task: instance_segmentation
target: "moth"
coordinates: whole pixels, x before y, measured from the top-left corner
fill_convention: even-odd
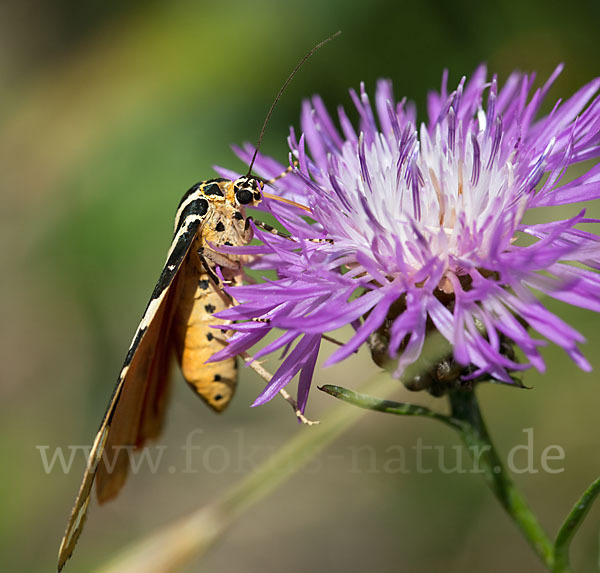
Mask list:
[[[252,230],[245,212],[245,207],[256,206],[262,199],[263,181],[247,176],[233,181],[221,178],[201,182],[191,187],[180,201],[175,218],[175,231],[165,264],[129,348],[115,387],[89,455],[87,466],[59,552],[59,572],[72,553],[83,526],[94,480],[98,502],[102,503],[114,498],[125,483],[130,458],[123,446],[134,445],[139,448],[149,439],[158,437],[163,423],[170,379],[172,355],[179,362],[184,379],[209,407],[219,412],[228,405],[235,391],[237,376],[235,357],[218,363],[204,363],[227,343],[224,337],[226,326],[221,331],[210,327],[221,322],[212,315],[233,303],[223,289],[222,281],[216,273],[217,265],[223,281],[235,285],[241,281],[242,262],[239,255],[219,253],[209,245],[246,245],[252,238]],[[101,463],[104,454],[108,459]]]
[[[176,211],[174,234],[165,264],[131,343],[104,416],[91,448],[83,478],[59,549],[58,568],[59,573],[72,554],[83,527],[94,483],[98,502],[103,503],[115,497],[125,483],[130,461],[126,446],[141,447],[147,440],[158,437],[164,421],[173,355],[180,366],[184,379],[212,410],[220,412],[231,402],[237,382],[236,358],[213,363],[205,362],[227,343],[227,323],[212,316],[235,303],[223,288],[223,282],[230,285],[240,284],[243,277],[243,255],[218,252],[219,246],[243,246],[251,241],[253,234],[246,208],[257,206],[264,197],[293,204],[308,211],[306,207],[264,191],[264,185],[280,178],[265,181],[250,174],[270,115],[286,87],[303,63],[319,48],[340,34],[338,32],[315,46],[299,63],[281,87],[266,116],[247,174],[235,180],[216,178],[196,183],[183,196]],[[283,397],[291,403],[300,419],[308,423],[287,392],[281,390]],[[257,364],[249,364],[268,381],[271,376]],[[259,224],[265,230],[282,235],[268,225]],[[279,177],[290,172],[290,168]]]

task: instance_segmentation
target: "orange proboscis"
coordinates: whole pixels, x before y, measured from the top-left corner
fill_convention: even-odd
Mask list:
[[[312,214],[312,210],[308,207],[291,200],[275,195],[269,193],[263,192],[263,196],[267,198],[285,203],[296,207],[306,211]]]

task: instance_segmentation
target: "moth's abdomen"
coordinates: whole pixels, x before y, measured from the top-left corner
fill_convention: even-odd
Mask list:
[[[205,363],[209,358],[224,347],[226,343],[222,332],[209,326],[221,323],[213,314],[228,307],[221,293],[216,290],[205,273],[198,274],[190,272],[185,274],[185,282],[176,312],[173,334],[177,357],[184,378],[195,392],[214,410],[221,411],[227,406],[233,396],[237,383],[237,371],[235,358],[215,363]]]

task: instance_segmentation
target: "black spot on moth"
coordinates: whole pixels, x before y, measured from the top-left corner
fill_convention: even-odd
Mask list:
[[[214,195],[223,197],[224,196],[222,191],[217,183],[213,183],[206,185],[203,189],[203,194],[207,196]]]

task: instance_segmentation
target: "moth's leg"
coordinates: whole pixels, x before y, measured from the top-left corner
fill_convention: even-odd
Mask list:
[[[223,290],[222,283],[216,275],[203,253],[199,253],[200,260],[216,289],[225,299],[229,306],[237,304],[232,297]],[[272,380],[272,376],[262,365],[246,352],[242,352],[240,355],[248,365],[268,383]],[[309,425],[317,424],[319,421],[312,421],[305,417],[298,407],[296,400],[284,389],[280,389],[279,393],[292,407],[298,419],[303,423]],[[231,332],[224,328],[220,330],[226,340],[230,337]]]
[[[261,363],[257,361],[250,355],[246,352],[242,352],[240,355],[248,366],[249,366],[268,383],[270,382],[273,376],[268,371],[262,367]],[[314,425],[319,423],[319,421],[314,421],[307,419],[300,410],[296,401],[285,389],[281,389],[279,393],[292,407],[296,416],[303,424],[309,425]]]
[[[235,271],[239,271],[241,267],[241,263],[239,261],[230,259],[227,255],[202,247],[198,250],[198,254],[201,259],[207,260],[214,264],[212,266],[218,266],[230,270]]]
[[[246,218],[247,225],[249,225],[249,221],[253,221],[256,226],[257,227],[269,233],[282,238],[296,242],[295,240],[290,234],[284,233],[269,225],[261,221],[252,219],[251,217]]]
[[[253,219],[251,216],[245,218],[244,224],[244,228],[240,235],[241,239],[244,244],[249,244],[254,237],[253,230],[250,224]]]
[[[214,271],[214,267],[210,264],[205,255],[206,255],[207,251],[202,249],[197,253],[203,266],[209,277],[209,279],[213,284],[216,291],[223,299],[225,303],[229,306],[234,305],[235,303],[234,299],[224,290],[222,282],[219,278]]]
[[[222,288],[222,283],[214,272],[209,263],[202,253],[199,253],[200,260],[216,290],[224,299],[228,305],[236,305],[235,300]],[[262,365],[246,352],[242,352],[240,355],[244,361],[268,383],[272,380],[272,375],[262,367]],[[292,407],[298,419],[303,423],[307,425],[311,425],[318,424],[318,421],[312,421],[305,417],[298,407],[296,400],[284,389],[280,389],[279,393]],[[221,340],[226,345],[232,333],[229,329],[223,328],[219,330],[223,336]]]
[[[247,221],[251,220],[254,222],[255,226],[269,233],[282,238],[292,241],[297,242],[297,240],[290,235],[286,233],[282,232],[275,228],[270,225],[258,220],[255,220],[249,217],[245,220]],[[318,243],[328,243],[333,244],[334,241],[331,239],[320,239],[316,238],[314,239],[307,239],[311,242]]]
[[[337,345],[339,346],[343,346],[346,344],[345,343],[338,340],[325,334],[322,334],[321,337],[322,339]],[[253,322],[266,323],[270,323],[270,319],[266,318],[252,318],[251,321]],[[358,353],[358,349],[354,351],[354,353]]]
[[[282,238],[292,241],[296,242],[296,240],[290,235],[286,233],[282,232],[268,224],[259,220],[255,220],[250,216],[246,218],[244,231],[242,236],[245,243],[249,243],[253,236],[253,232],[250,223],[254,222],[255,226],[269,233]]]
[[[247,352],[241,352],[239,355],[244,361],[251,368],[268,383],[270,383],[273,377],[267,370],[263,368],[260,362],[256,360]],[[309,425],[314,425],[319,423],[319,421],[313,421],[308,419],[300,410],[296,401],[285,389],[281,389],[279,393],[292,407],[296,416],[303,424]]]
[[[204,249],[198,250],[198,255],[203,266],[214,286],[218,289],[222,289],[222,283],[218,276],[214,273],[214,267],[210,265],[208,259],[206,258]]]

